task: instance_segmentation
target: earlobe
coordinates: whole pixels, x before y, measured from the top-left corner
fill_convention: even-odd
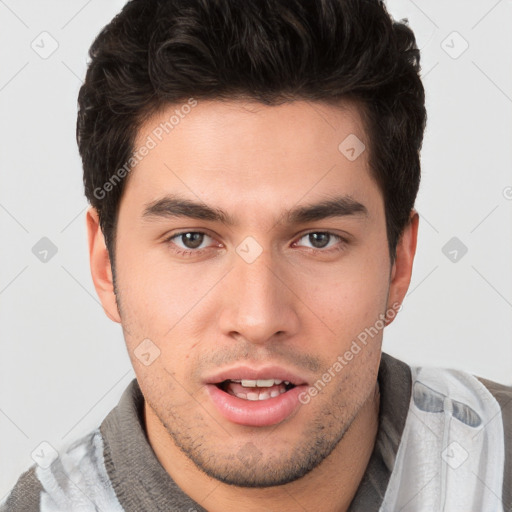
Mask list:
[[[397,309],[402,304],[410,284],[414,259],[416,251],[419,220],[419,214],[413,209],[410,215],[409,223],[405,228],[397,245],[395,262],[394,262],[391,273],[389,290],[387,308],[387,312],[391,309],[395,309],[395,314],[389,316],[386,325],[390,324],[396,316]]]
[[[96,291],[101,302],[105,312],[110,319],[116,322],[121,323],[114,290],[111,264],[103,233],[99,223],[99,216],[97,210],[93,207],[89,207],[86,216],[91,274]]]

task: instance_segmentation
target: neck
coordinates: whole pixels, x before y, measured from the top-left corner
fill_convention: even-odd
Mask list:
[[[284,485],[262,489],[243,488],[227,485],[208,476],[197,468],[181,451],[173,442],[167,432],[150,407],[145,402],[145,422],[149,441],[160,463],[175,482],[187,495],[210,512],[237,512],[241,510],[252,512],[264,510],[281,510],[289,512],[302,512],[306,510],[317,510],[321,498],[321,510],[327,512],[346,512],[355,495],[371,456],[377,435],[380,398],[377,382],[375,390],[369,397],[332,453],[317,467],[299,480]]]

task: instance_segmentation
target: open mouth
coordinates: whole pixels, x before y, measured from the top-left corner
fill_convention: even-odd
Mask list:
[[[205,377],[206,390],[214,406],[221,415],[231,423],[255,427],[262,427],[274,425],[294,416],[301,406],[299,395],[307,388],[307,383],[300,374],[276,365],[272,366],[268,365],[264,368],[256,368],[248,366],[240,366],[222,370],[218,370],[216,374]]]
[[[228,379],[216,384],[219,389],[235,397],[251,401],[260,401],[278,397],[296,386],[289,381],[284,381],[277,379],[259,379],[255,380],[245,379]]]

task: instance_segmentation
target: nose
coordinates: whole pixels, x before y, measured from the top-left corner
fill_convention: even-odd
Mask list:
[[[293,286],[283,266],[277,265],[268,251],[263,251],[255,261],[249,263],[237,255],[234,259],[234,267],[227,277],[228,281],[222,300],[223,306],[219,322],[223,334],[235,339],[242,338],[254,344],[265,344],[273,341],[286,339],[296,333],[299,327],[299,318],[297,310],[299,300],[293,292]]]

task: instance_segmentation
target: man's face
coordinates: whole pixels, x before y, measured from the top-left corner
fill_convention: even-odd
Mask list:
[[[362,331],[374,325],[390,305],[390,266],[382,194],[369,172],[367,150],[354,160],[351,150],[339,145],[349,136],[369,146],[357,109],[346,104],[343,109],[301,101],[273,107],[253,103],[201,101],[159,142],[154,130],[172,115],[176,105],[148,120],[139,131],[136,148],[148,142],[149,135],[157,144],[131,172],[119,208],[115,262],[118,305],[129,354],[146,401],[146,422],[165,426],[166,435],[202,470],[221,481],[243,486],[268,486],[295,480],[318,465],[334,449],[364,403],[374,392],[380,357],[382,330],[367,341],[340,369],[335,365]],[[225,212],[226,220],[170,215],[177,205],[162,200],[173,197]],[[343,214],[335,216],[288,216],[285,212],[340,198],[346,202]],[[315,397],[307,391],[319,380],[325,383]],[[331,381],[321,378],[331,368]]]

